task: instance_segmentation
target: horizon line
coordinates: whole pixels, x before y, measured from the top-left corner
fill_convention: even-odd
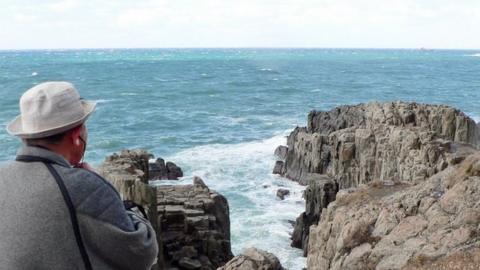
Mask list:
[[[267,49],[272,50],[279,49],[277,50],[288,49],[309,49],[313,50],[318,49],[326,49],[349,50],[419,50],[430,51],[434,50],[449,51],[475,51],[480,50],[479,48],[457,48],[427,47],[321,47],[293,46],[284,46],[286,47],[278,46],[273,47],[263,46],[256,46],[234,47],[193,47],[182,47],[177,47],[90,47],[68,48],[10,48],[0,49],[0,52],[17,51],[68,51],[91,50],[159,50],[163,49],[167,50],[198,49],[222,49],[226,50],[233,49]]]

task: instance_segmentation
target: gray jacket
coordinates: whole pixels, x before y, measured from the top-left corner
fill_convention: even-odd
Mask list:
[[[75,237],[69,212],[61,192],[53,176],[43,162],[23,162],[15,161],[0,167],[0,208],[3,212],[0,216],[0,270],[7,270],[47,270],[86,269]],[[62,156],[42,148],[25,146],[17,154],[34,156],[50,160],[53,167],[63,179],[77,214],[80,234],[94,270],[113,269],[137,270],[150,269],[157,255],[158,249],[155,233],[148,221],[125,209],[118,193],[111,184],[101,177],[84,169],[73,168]]]

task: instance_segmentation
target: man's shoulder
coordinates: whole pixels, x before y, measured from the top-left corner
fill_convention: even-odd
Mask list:
[[[99,189],[104,190],[110,195],[120,198],[118,191],[113,187],[113,185],[97,173],[88,170],[77,168],[67,168],[58,166],[63,174],[64,181],[65,181],[68,189],[73,189],[74,193],[78,194],[85,193],[90,194],[91,192]]]
[[[103,220],[118,226],[125,225],[118,223],[123,223],[123,217],[125,214],[124,206],[119,194],[109,182],[99,175],[93,172],[84,169],[59,167],[58,171],[62,174],[62,177],[66,187],[77,212],[87,215],[93,218]]]

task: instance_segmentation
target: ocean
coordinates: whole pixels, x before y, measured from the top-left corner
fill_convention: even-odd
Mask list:
[[[480,51],[438,50],[315,49],[96,49],[83,50],[0,51],[0,162],[12,160],[20,144],[18,140],[5,132],[5,125],[19,113],[18,100],[25,90],[43,81],[64,80],[75,83],[83,98],[99,102],[97,109],[88,122],[89,143],[85,160],[98,166],[106,156],[126,148],[143,148],[160,157],[173,161],[183,168],[186,176],[177,183],[191,183],[193,175],[198,175],[212,188],[225,195],[229,201],[231,214],[232,250],[237,255],[246,247],[255,246],[276,254],[286,268],[297,270],[306,266],[301,251],[290,247],[291,222],[304,210],[303,186],[271,174],[275,161],[273,153],[277,146],[286,143],[286,137],[295,126],[305,126],[308,112],[312,110],[328,110],[342,104],[353,104],[375,100],[384,101],[401,100],[450,105],[460,109],[478,121],[480,117]],[[279,187],[290,189],[292,194],[282,201],[274,196]]]

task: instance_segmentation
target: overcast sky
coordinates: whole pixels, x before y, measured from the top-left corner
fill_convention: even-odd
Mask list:
[[[79,48],[187,47],[321,47],[380,48],[467,48],[480,49],[480,0],[274,0],[87,0],[0,0],[0,49]]]

